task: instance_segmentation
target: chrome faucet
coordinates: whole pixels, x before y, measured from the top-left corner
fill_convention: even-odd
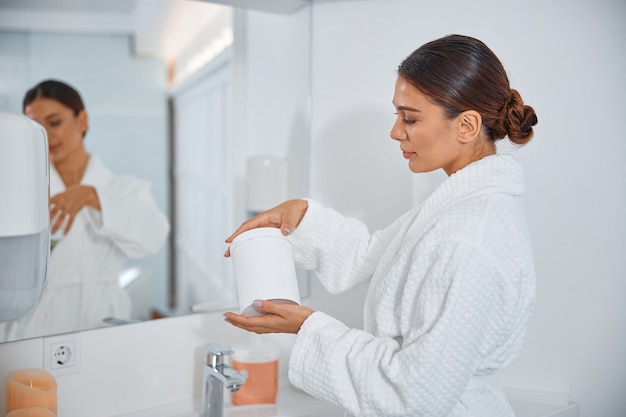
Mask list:
[[[203,365],[203,377],[201,417],[223,417],[223,403],[224,387],[232,392],[238,391],[245,382],[245,377],[234,369],[229,366],[224,364],[224,356],[232,353],[232,350],[225,344],[218,342],[209,342],[204,345],[204,356],[206,361]]]

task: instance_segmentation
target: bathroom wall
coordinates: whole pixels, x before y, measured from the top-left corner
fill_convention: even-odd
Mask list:
[[[313,11],[313,111],[311,161],[311,196],[348,214],[363,219],[373,229],[385,225],[412,205],[412,182],[428,182],[428,176],[411,176],[396,144],[388,138],[395,112],[391,104],[397,64],[422,43],[454,32],[478,37],[487,43],[503,61],[512,84],[537,111],[539,120],[534,141],[516,152],[526,169],[527,192],[525,199],[533,240],[538,282],[537,308],[530,324],[526,348],[517,362],[499,378],[506,386],[560,392],[580,403],[582,417],[613,417],[626,415],[626,354],[626,275],[626,183],[626,137],[621,126],[626,107],[623,96],[626,91],[626,47],[626,3],[620,0],[576,1],[567,0],[508,2],[495,0],[420,2],[412,0],[316,1]],[[350,324],[359,325],[364,290],[358,289],[338,297],[329,297],[314,279],[309,304],[343,318]]]

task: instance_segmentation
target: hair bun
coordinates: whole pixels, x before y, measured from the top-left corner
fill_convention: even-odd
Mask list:
[[[506,111],[505,122],[505,127],[508,138],[514,143],[520,145],[524,145],[532,139],[533,133],[533,126],[537,125],[538,119],[534,110],[531,106],[525,105],[518,91],[512,88],[508,95],[505,107]]]

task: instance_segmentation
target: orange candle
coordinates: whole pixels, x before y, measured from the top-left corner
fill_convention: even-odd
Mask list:
[[[25,369],[10,372],[7,376],[6,381],[6,395],[7,413],[19,409],[39,407],[48,409],[56,414],[57,410],[57,395],[56,397],[57,384],[55,378],[49,373],[43,370],[35,369]]]
[[[46,408],[38,407],[34,407],[30,408],[25,408],[14,410],[8,413],[6,417],[57,417],[56,413],[53,412]]]

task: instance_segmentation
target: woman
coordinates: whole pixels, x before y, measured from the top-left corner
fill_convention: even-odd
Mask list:
[[[106,317],[129,318],[131,311],[130,298],[118,284],[119,273],[129,259],[155,254],[163,244],[169,231],[168,220],[158,207],[151,193],[151,186],[148,182],[126,175],[114,175],[97,156],[87,152],[83,140],[88,128],[88,116],[79,93],[73,87],[58,81],[48,80],[40,83],[26,93],[23,102],[24,113],[44,126],[48,136],[50,168],[50,206],[52,245],[48,274],[48,284],[36,309],[24,318],[11,325],[10,339],[19,339],[104,326]]]
[[[519,163],[510,155],[496,153],[496,141],[506,137],[520,146],[530,141],[537,118],[533,109],[524,104],[518,92],[512,89],[501,63],[488,47],[474,38],[452,35],[427,43],[415,51],[399,67],[393,102],[398,114],[390,135],[398,143],[411,171],[417,173],[443,169],[449,176],[420,206],[411,210],[384,229],[370,234],[365,225],[310,200],[290,200],[242,224],[226,242],[245,230],[262,226],[278,227],[291,238],[297,264],[316,271],[325,288],[336,293],[368,280],[370,284],[364,310],[364,330],[350,329],[332,317],[303,306],[276,305],[268,301],[255,300],[256,308],[267,315],[252,318],[226,312],[226,320],[238,327],[260,333],[273,332],[297,333],[289,364],[289,378],[296,387],[342,407],[355,416],[463,416],[498,417],[515,415],[493,375],[513,362],[521,350],[535,298],[535,276],[529,236],[522,201],[524,191],[523,174]]]

